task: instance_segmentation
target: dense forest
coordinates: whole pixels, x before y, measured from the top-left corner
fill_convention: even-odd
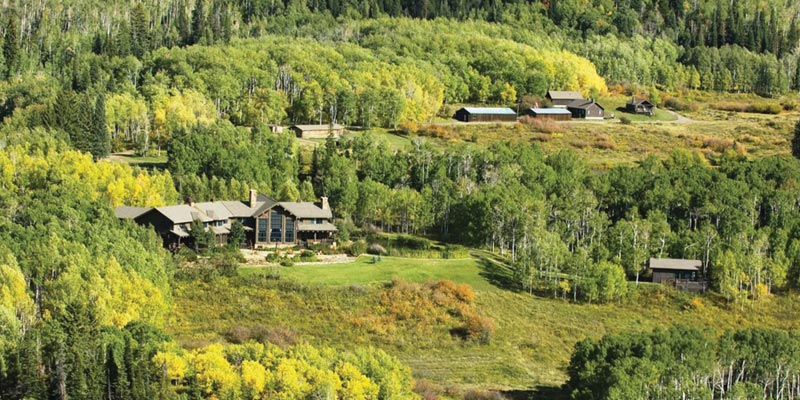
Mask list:
[[[786,155],[754,160],[732,150],[711,158],[679,150],[666,159],[649,157],[634,165],[594,171],[572,151],[547,154],[536,144],[495,143],[483,148],[466,144],[443,147],[417,137],[409,150],[398,150],[367,132],[303,149],[292,135],[272,133],[269,124],[339,123],[364,131],[378,126],[406,131],[451,114],[455,105],[468,103],[516,106],[526,99],[541,101],[547,90],[576,90],[595,98],[615,89],[736,92],[771,97],[800,89],[798,6],[784,1],[560,0],[536,1],[263,1],[9,1],[0,12],[0,119],[0,398],[105,399],[298,398],[413,399],[411,371],[383,351],[371,349],[334,350],[303,345],[281,348],[269,344],[205,345],[185,350],[164,332],[175,279],[188,279],[151,230],[118,221],[110,210],[117,205],[158,206],[191,199],[244,199],[251,187],[287,202],[329,196],[342,242],[362,243],[375,231],[425,236],[453,245],[483,248],[501,256],[513,269],[513,289],[584,303],[624,301],[632,282],[645,278],[648,257],[699,258],[715,293],[732,307],[800,288],[800,200],[797,189],[800,161]],[[781,398],[797,394],[796,362],[797,334],[740,330],[715,339],[701,332],[674,330],[582,342],[569,369],[574,398],[629,398],[646,386],[651,399],[709,395]],[[139,155],[167,154],[165,167],[151,171],[103,160],[110,152],[127,150]]]
[[[604,399],[660,399],[693,398],[751,399],[758,398],[782,399],[797,397],[800,393],[799,366],[797,362],[800,340],[797,333],[763,329],[730,330],[716,340],[710,340],[700,331],[683,327],[676,327],[651,333],[611,336],[607,336],[598,341],[587,340],[578,344],[569,367],[570,380],[567,386],[571,389],[572,398],[581,400]]]

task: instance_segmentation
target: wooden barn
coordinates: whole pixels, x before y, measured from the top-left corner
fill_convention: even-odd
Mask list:
[[[469,107],[465,107],[456,111],[454,118],[459,121],[466,122],[479,122],[502,121],[512,122],[517,120],[517,114],[512,108],[491,108]]]
[[[327,138],[331,133],[335,137],[341,137],[344,131],[344,126],[337,124],[324,124],[322,125],[294,125],[289,128],[295,133],[297,138],[302,138],[306,139],[313,138]]]
[[[603,119],[605,115],[604,112],[604,108],[592,99],[586,100],[582,99],[580,100],[575,100],[568,105],[567,108],[572,114],[572,118],[581,119]]]
[[[562,121],[569,121],[572,117],[572,113],[568,110],[561,108],[531,108],[526,111],[526,115],[538,119],[548,119]]]
[[[636,114],[641,114],[650,116],[654,115],[655,105],[645,99],[638,99],[634,96],[631,100],[626,103],[626,112]]]
[[[572,102],[576,100],[583,100],[583,96],[579,92],[575,91],[547,91],[546,98],[552,103],[553,107],[560,108],[566,108]]]

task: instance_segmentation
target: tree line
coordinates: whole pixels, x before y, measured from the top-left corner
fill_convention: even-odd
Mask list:
[[[800,366],[797,361],[800,344],[800,336],[795,332],[756,328],[730,330],[718,337],[712,338],[697,329],[674,327],[667,329],[658,329],[650,333],[608,335],[599,340],[587,339],[577,344],[568,367],[569,381],[565,386],[573,398],[579,400],[606,399],[666,399],[685,398],[692,399],[709,398],[732,399],[747,398],[788,399],[800,396]]]

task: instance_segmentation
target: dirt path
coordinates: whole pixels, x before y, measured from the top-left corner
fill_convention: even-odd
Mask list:
[[[665,111],[677,117],[677,119],[673,121],[664,121],[666,122],[683,124],[696,122],[695,121],[680,114],[674,111],[666,109],[662,109]]]
[[[324,265],[350,263],[356,261],[357,257],[350,257],[344,254],[335,254],[333,255],[316,255],[319,261],[311,262],[300,262],[293,264],[299,266]],[[242,254],[246,260],[245,265],[248,267],[266,267],[275,265],[267,262],[265,258],[268,253],[267,251],[241,250]]]

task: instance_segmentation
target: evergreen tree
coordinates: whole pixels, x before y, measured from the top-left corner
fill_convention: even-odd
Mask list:
[[[205,0],[196,0],[195,7],[192,12],[191,31],[191,39],[189,44],[199,44],[205,35],[206,26]]]
[[[793,138],[791,143],[791,147],[792,155],[796,158],[800,159],[800,120],[795,125]]]
[[[181,1],[178,12],[177,24],[177,28],[180,39],[182,45],[187,45],[191,44],[191,28],[190,23],[185,4]]]
[[[99,159],[108,155],[111,150],[111,145],[110,136],[107,129],[106,120],[104,95],[101,93],[97,98],[92,121],[93,135],[93,139],[92,154],[95,159]]]
[[[132,52],[136,57],[140,58],[149,50],[150,46],[149,24],[150,24],[148,12],[147,11],[142,3],[137,3],[134,7],[131,13],[131,42]]]
[[[3,45],[3,54],[6,64],[6,77],[12,76],[17,70],[19,62],[19,52],[20,52],[18,40],[19,40],[19,33],[15,17],[11,16],[7,22],[5,35]]]

